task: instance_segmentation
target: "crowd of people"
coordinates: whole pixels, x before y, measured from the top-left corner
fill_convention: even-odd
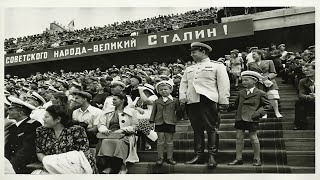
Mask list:
[[[274,7],[266,8],[258,7],[242,8],[238,7],[218,8],[211,7],[203,9],[190,11],[184,13],[176,14],[160,15],[156,17],[149,18],[133,21],[115,22],[112,24],[105,25],[104,27],[93,27],[81,29],[77,29],[73,31],[66,30],[61,32],[52,33],[46,32],[39,34],[15,38],[11,38],[5,39],[4,48],[5,46],[5,54],[15,53],[19,53],[27,51],[31,51],[42,50],[70,45],[118,38],[158,32],[205,25],[212,23],[220,23],[222,17],[266,11],[277,9],[281,7]]]
[[[25,51],[32,51],[65,46],[67,45],[78,44],[96,41],[125,37],[158,32],[163,31],[173,30],[207,24],[215,22],[217,14],[217,8],[211,8],[189,11],[185,13],[177,14],[160,15],[156,17],[149,18],[133,21],[115,22],[112,24],[105,25],[104,27],[93,27],[75,30],[73,31],[65,31],[52,34],[47,32],[40,34],[16,38],[5,39],[5,50],[7,54],[12,53],[17,53]]]
[[[260,145],[257,135],[259,118],[264,118],[272,108],[278,120],[283,117],[278,108],[279,95],[276,77],[283,77],[285,83],[292,83],[297,89],[299,96],[296,106],[295,129],[303,129],[307,127],[306,115],[315,105],[315,46],[311,46],[302,52],[287,52],[284,44],[277,45],[272,44],[269,48],[251,47],[242,52],[236,49],[231,50],[230,54],[215,61],[208,58],[212,48],[205,44],[196,42],[191,44],[191,56],[194,61],[190,62],[184,62],[178,59],[175,63],[152,63],[124,65],[120,67],[113,66],[105,70],[98,69],[79,72],[57,72],[37,73],[25,78],[21,78],[7,74],[5,78],[5,131],[6,139],[5,150],[6,164],[9,172],[42,174],[51,173],[127,173],[126,164],[139,162],[137,142],[139,138],[141,150],[149,150],[155,148],[152,143],[157,139],[156,148],[158,152],[157,165],[162,165],[165,160],[163,155],[165,148],[167,152],[166,163],[173,165],[177,164],[173,156],[173,136],[177,121],[189,119],[194,132],[194,158],[186,163],[191,164],[200,163],[204,152],[204,130],[208,135],[208,167],[212,168],[218,166],[216,161],[219,139],[217,132],[220,124],[220,111],[237,110],[235,127],[237,131],[236,144],[237,158],[228,165],[239,165],[243,163],[241,153],[244,144],[243,135],[245,130],[249,130],[254,152],[253,166],[261,166]],[[245,86],[247,91],[241,90],[235,104],[229,104],[230,87],[229,82],[231,87],[238,90]],[[26,165],[39,160],[43,165],[42,169],[33,171]],[[94,158],[88,147],[95,147],[97,152]],[[246,102],[249,97],[253,98],[250,103]],[[61,162],[63,166],[58,166],[57,162]]]

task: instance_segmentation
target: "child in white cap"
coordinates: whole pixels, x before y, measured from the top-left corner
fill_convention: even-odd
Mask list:
[[[239,91],[239,94],[236,100],[235,105],[236,110],[237,108],[235,119],[235,128],[237,129],[236,134],[236,159],[227,165],[243,165],[242,155],[242,151],[244,148],[244,136],[245,130],[249,130],[249,135],[253,149],[254,153],[253,166],[261,166],[260,153],[260,147],[259,140],[257,134],[259,123],[259,118],[266,114],[268,110],[272,108],[271,104],[267,97],[265,92],[255,87],[255,85],[261,77],[259,73],[252,71],[244,71],[241,73],[242,83],[245,89]]]
[[[176,162],[173,158],[173,135],[175,132],[175,128],[178,118],[177,116],[181,116],[181,113],[179,101],[177,98],[172,97],[171,92],[172,92],[173,84],[169,81],[161,81],[155,85],[157,91],[161,96],[159,99],[155,100],[150,119],[150,123],[151,122],[155,123],[155,131],[157,132],[158,138],[157,143],[158,159],[156,163],[158,165],[162,165],[164,160],[163,156],[165,145],[167,152],[167,163],[175,166]]]

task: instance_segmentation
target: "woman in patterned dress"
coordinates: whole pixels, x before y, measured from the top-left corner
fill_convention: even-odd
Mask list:
[[[82,151],[90,164],[93,171],[93,173],[98,173],[94,158],[89,150],[89,142],[86,134],[85,129],[79,126],[70,126],[70,119],[66,111],[66,107],[59,105],[52,105],[47,108],[44,119],[44,126],[37,128],[36,133],[36,150],[38,159],[42,162],[43,158],[48,155],[51,155],[65,153],[72,151]]]

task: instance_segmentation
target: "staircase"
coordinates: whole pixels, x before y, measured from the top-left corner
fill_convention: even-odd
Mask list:
[[[297,94],[293,86],[288,84],[281,84],[281,80],[277,79],[280,90],[280,109],[284,118],[279,120],[275,117],[273,112],[268,113],[268,118],[260,120],[258,135],[260,141],[262,166],[258,167],[252,166],[253,152],[250,141],[246,132],[245,147],[243,154],[244,164],[239,166],[230,166],[226,164],[235,159],[235,137],[234,120],[235,112],[225,112],[221,114],[220,139],[220,145],[217,157],[218,164],[217,168],[211,170],[207,168],[207,164],[186,165],[184,162],[193,158],[193,131],[189,121],[182,121],[178,122],[174,139],[174,159],[178,162],[175,166],[164,163],[161,167],[156,166],[157,154],[156,150],[150,151],[138,151],[140,162],[128,167],[130,174],[163,174],[174,173],[179,174],[214,173],[219,174],[223,173],[227,174],[232,173],[315,173],[315,130],[311,130],[293,131],[294,111],[294,105],[297,98]],[[238,91],[231,89],[230,103],[234,102]]]

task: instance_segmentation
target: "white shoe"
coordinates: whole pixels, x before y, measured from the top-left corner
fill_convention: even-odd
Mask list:
[[[263,116],[262,119],[266,119],[268,117],[267,114]]]

